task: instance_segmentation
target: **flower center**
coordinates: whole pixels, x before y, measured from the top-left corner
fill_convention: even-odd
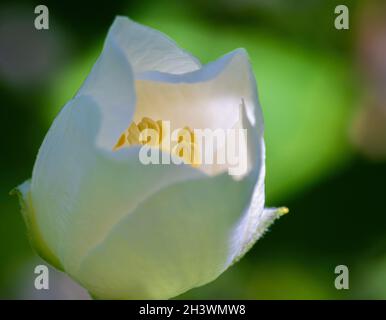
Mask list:
[[[125,147],[129,147],[133,145],[148,145],[153,147],[157,147],[164,151],[168,152],[181,158],[185,164],[189,164],[195,167],[199,166],[201,162],[199,155],[199,150],[194,131],[187,126],[182,129],[179,129],[177,133],[177,141],[171,142],[170,136],[166,137],[170,132],[170,124],[168,127],[165,122],[161,120],[155,121],[148,117],[144,117],[139,123],[132,122],[128,128],[122,133],[113,149],[115,151]]]

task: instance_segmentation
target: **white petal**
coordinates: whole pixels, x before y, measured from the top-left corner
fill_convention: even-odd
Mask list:
[[[250,97],[253,108],[252,116],[248,116],[247,112],[243,114],[243,125],[248,131],[248,140],[249,166],[251,171],[249,174],[255,178],[255,184],[253,194],[249,203],[239,221],[235,227],[230,238],[231,248],[228,258],[228,267],[243,256],[262,235],[269,226],[278,216],[274,211],[267,209],[269,211],[264,210],[265,200],[265,153],[264,130],[262,111],[258,99],[257,87],[254,76],[250,66],[247,71],[250,81]]]
[[[113,37],[108,37],[105,42],[103,50],[100,56],[93,67],[89,75],[77,94],[77,97],[84,96],[91,96],[99,106],[100,117],[101,121],[97,139],[97,145],[109,151],[116,143],[122,133],[130,123],[134,113],[135,107],[135,91],[133,74],[131,66],[122,50]]]
[[[165,165],[152,165],[146,166],[139,162],[138,155],[139,147],[135,147],[113,153],[103,151],[95,145],[95,139],[100,121],[100,106],[88,96],[80,96],[69,103],[62,111],[55,121],[46,138],[40,150],[35,166],[32,179],[31,196],[37,223],[46,242],[50,244],[54,253],[58,256],[65,270],[71,273],[72,269],[76,268],[79,260],[89,249],[103,238],[110,228],[123,216],[130,212],[142,201],[155,192],[172,183],[201,176],[199,172],[189,166]]]
[[[260,198],[256,187],[252,200],[250,208],[247,211],[246,215],[235,231],[232,241],[234,246],[228,260],[229,266],[235,263],[242,258],[255,243],[268,229],[274,222],[277,219],[288,212],[288,208],[268,208],[260,211],[260,204],[262,200]]]
[[[177,46],[175,42],[162,33],[154,29],[136,23],[126,17],[117,17],[114,22],[107,37],[113,39],[122,48],[136,73],[151,70],[176,74],[190,72],[199,69],[201,65],[199,61],[187,52]]]
[[[221,274],[227,266],[229,251],[229,236],[246,204],[250,200],[253,185],[250,180],[236,182],[225,174],[214,178],[206,178],[194,181],[185,181],[163,189],[158,193],[151,196],[138,206],[135,211],[127,215],[113,227],[105,239],[86,255],[80,268],[73,276],[97,298],[138,299],[163,299],[175,296],[187,290],[213,280]]]
[[[105,153],[93,144],[98,129],[99,117],[97,104],[90,97],[83,96],[77,98],[64,108],[51,129],[42,147],[34,170],[31,196],[37,223],[45,241],[51,245],[53,251],[66,271],[93,292],[96,296],[107,297],[111,294],[119,298],[132,297],[127,290],[139,281],[135,268],[125,265],[133,256],[134,252],[144,259],[148,259],[147,276],[153,279],[155,291],[149,292],[146,277],[135,297],[170,297],[193,287],[201,285],[214,279],[229,266],[230,257],[233,253],[232,236],[241,214],[250,200],[255,180],[252,175],[238,183],[227,175],[203,178],[194,168],[173,165],[144,167],[137,159],[138,148],[122,150],[112,154]],[[179,270],[168,273],[173,260]],[[165,269],[162,278],[156,278],[163,265]],[[147,238],[158,245],[154,248],[150,247]],[[115,277],[104,279],[105,271]],[[169,264],[161,258],[162,254],[170,259]],[[103,249],[112,241],[114,248]],[[104,268],[117,268],[122,265],[122,271]],[[129,242],[119,236],[130,236]],[[170,279],[169,287],[165,284],[164,279]],[[127,247],[133,240],[133,247]],[[101,260],[99,250],[103,251]],[[157,271],[151,276],[152,271]]]
[[[181,128],[187,125],[193,128],[199,129],[208,128],[213,129],[220,128],[225,129],[230,128],[236,123],[239,113],[239,107],[243,98],[247,109],[248,116],[253,125],[255,124],[254,115],[254,110],[261,107],[253,105],[258,101],[254,98],[255,83],[250,74],[250,66],[247,54],[244,49],[238,49],[226,55],[196,71],[180,75],[176,75],[152,71],[138,74],[136,78],[137,106],[133,120],[139,121],[143,116],[148,116],[154,119],[170,120],[174,128]]]
[[[78,92],[76,96],[89,95],[100,105],[101,117],[102,121],[100,127],[97,140],[97,145],[108,150],[115,144],[121,134],[127,127],[131,123],[135,108],[136,98],[133,72],[140,72],[150,70],[154,70],[173,73],[189,72],[200,68],[200,63],[190,55],[181,49],[171,40],[159,32],[136,23],[124,17],[117,17],[109,31],[101,54],[83,85]]]

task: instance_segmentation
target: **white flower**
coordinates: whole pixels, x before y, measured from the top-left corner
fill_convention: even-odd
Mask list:
[[[238,49],[204,66],[163,34],[122,17],[117,17],[109,32],[102,53],[87,79],[74,98],[65,105],[51,127],[38,153],[31,180],[19,186],[17,190],[22,200],[22,209],[33,245],[42,257],[59,269],[64,271],[87,289],[95,298],[142,298],[157,299],[170,298],[215,279],[246,252],[276,218],[285,213],[285,209],[264,209],[265,158],[262,114],[258,101],[255,81],[245,50]],[[180,127],[229,129],[239,125],[248,130],[248,171],[238,179],[229,175],[225,166],[155,165],[144,165],[138,160],[139,145],[113,150],[118,139],[132,121],[138,121],[145,116],[154,119],[168,120]],[[241,100],[243,102],[243,119],[236,121]]]

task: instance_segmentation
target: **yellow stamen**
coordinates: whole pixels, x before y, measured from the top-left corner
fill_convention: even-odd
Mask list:
[[[157,123],[159,130],[159,141],[160,145],[163,139],[163,133],[164,135],[163,129],[163,125],[162,120],[159,120],[155,123]]]
[[[127,135],[125,131],[120,137],[117,142],[113,149],[115,151],[121,148],[125,145],[127,144]]]
[[[143,144],[148,144],[157,147],[162,147],[162,142],[165,133],[162,120],[155,121],[148,117],[145,117],[137,124],[133,121],[128,128],[121,135],[113,149],[114,151],[124,147],[129,147],[130,145]],[[186,163],[196,167],[200,165],[199,148],[196,142],[196,137],[193,130],[188,127],[185,127],[178,132],[177,139],[178,141],[172,150],[163,150],[166,151],[171,152],[183,159],[185,164]],[[155,130],[153,131],[147,131],[149,130]]]
[[[126,138],[129,145],[139,144],[139,140],[140,132],[139,128],[136,126],[134,122],[133,122],[129,127],[127,130],[127,134]]]
[[[178,132],[178,143],[176,149],[176,154],[183,159],[185,163],[190,164],[194,167],[199,166],[199,148],[195,142],[196,138],[194,132],[189,127],[185,127]]]

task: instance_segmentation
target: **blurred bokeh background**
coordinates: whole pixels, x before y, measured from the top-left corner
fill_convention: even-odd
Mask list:
[[[205,63],[238,47],[246,48],[253,64],[266,123],[267,165],[267,201],[270,206],[287,205],[291,212],[277,222],[241,261],[212,283],[184,294],[179,298],[292,299],[386,299],[386,7],[384,1],[284,0],[215,0],[180,1],[176,0],[106,1],[18,1],[2,0],[0,6],[0,137],[1,141],[0,202],[0,299],[86,298],[86,294],[62,274],[53,272],[48,293],[33,290],[34,265],[41,262],[29,245],[16,198],[9,196],[9,191],[30,176],[37,151],[53,119],[65,102],[74,95],[99,54],[107,31],[116,15],[126,15],[139,22],[161,30]],[[40,3],[49,7],[50,29],[38,31],[34,27],[34,7]],[[334,26],[334,9],[340,3],[349,7],[350,30],[337,30]],[[350,290],[336,290],[334,268],[341,264],[348,265],[350,272]]]

